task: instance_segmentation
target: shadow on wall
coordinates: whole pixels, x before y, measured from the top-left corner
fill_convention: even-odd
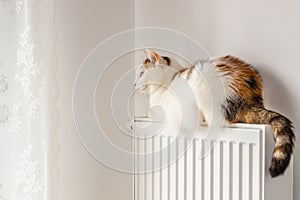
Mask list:
[[[267,70],[268,68],[263,65],[259,65],[260,68],[259,71],[263,81],[263,94],[265,107],[270,110],[272,110],[280,113],[284,115],[290,119],[294,124],[296,123],[294,117],[296,117],[292,115],[295,111],[295,105],[293,101],[293,96],[290,92],[288,88],[278,79],[278,75],[273,74],[271,70]]]

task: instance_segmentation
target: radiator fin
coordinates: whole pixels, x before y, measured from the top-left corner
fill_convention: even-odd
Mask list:
[[[169,136],[155,136],[146,140],[137,141],[135,151],[140,154],[148,154],[148,159],[140,160],[135,160],[135,167],[141,171],[141,169],[155,169],[150,170],[146,173],[140,173],[134,178],[135,182],[136,200],[258,200],[262,199],[261,179],[262,173],[260,149],[260,139],[251,139],[250,142],[246,140],[237,141],[227,136],[218,141],[199,139],[201,138],[177,138]],[[177,160],[171,160],[176,156]],[[165,166],[164,163],[170,163]]]

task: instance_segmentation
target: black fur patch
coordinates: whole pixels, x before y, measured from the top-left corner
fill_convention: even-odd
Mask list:
[[[245,81],[248,85],[250,88],[254,89],[258,88],[257,83],[254,77],[252,76],[251,76],[246,80]]]
[[[258,96],[254,96],[253,99],[253,101],[259,105],[263,104],[263,100],[262,97]]]
[[[166,61],[168,66],[172,65],[171,64],[171,59],[168,57],[162,56],[162,58]]]
[[[271,161],[271,165],[269,169],[269,170],[271,177],[274,177],[284,174],[285,169],[289,166],[291,155],[292,154],[286,154],[286,157],[283,159],[276,159],[273,157]]]
[[[232,96],[226,99],[224,104],[222,105],[221,106],[224,116],[226,120],[231,121],[235,119],[238,112],[241,108],[245,106],[245,102],[240,98],[236,96]]]

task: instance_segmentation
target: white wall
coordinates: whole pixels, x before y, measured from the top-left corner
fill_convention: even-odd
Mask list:
[[[135,2],[136,10],[135,19],[137,27],[148,26],[155,26],[174,29],[185,33],[194,38],[204,46],[212,56],[216,56],[226,54],[232,54],[241,57],[257,68],[260,72],[264,81],[264,95],[266,107],[278,111],[287,116],[294,122],[297,137],[300,129],[300,64],[299,60],[300,52],[300,14],[299,10],[300,6],[300,2],[295,0],[286,1],[272,0],[261,1],[257,0],[231,0],[227,1],[219,0],[166,0],[162,1],[156,0],[139,0]],[[300,199],[300,192],[298,189],[300,186],[300,155],[295,152],[294,178],[294,199]],[[299,147],[294,150],[298,151]]]
[[[108,37],[121,31],[129,29],[134,27],[134,2],[121,0],[111,1],[84,0],[57,0],[57,14],[56,18],[57,26],[57,35],[58,39],[57,43],[58,69],[57,77],[60,85],[60,94],[57,106],[60,114],[60,126],[58,130],[59,149],[57,164],[58,176],[56,192],[58,200],[76,200],[123,199],[131,199],[132,185],[132,177],[131,175],[118,172],[103,165],[97,161],[88,153],[80,142],[78,135],[75,129],[72,112],[72,97],[73,85],[77,71],[90,50]],[[120,138],[119,143],[127,147],[131,145],[127,139]],[[111,137],[117,138],[116,134]]]

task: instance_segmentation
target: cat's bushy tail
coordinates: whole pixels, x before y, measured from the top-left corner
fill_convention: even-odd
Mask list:
[[[271,125],[275,142],[275,146],[272,157],[271,165],[269,169],[270,175],[273,177],[283,174],[290,162],[291,156],[292,156],[295,139],[295,135],[294,135],[292,122],[284,116],[276,112],[268,110],[264,108],[260,107],[261,108],[254,108],[249,111],[246,116],[248,123],[267,124]]]

